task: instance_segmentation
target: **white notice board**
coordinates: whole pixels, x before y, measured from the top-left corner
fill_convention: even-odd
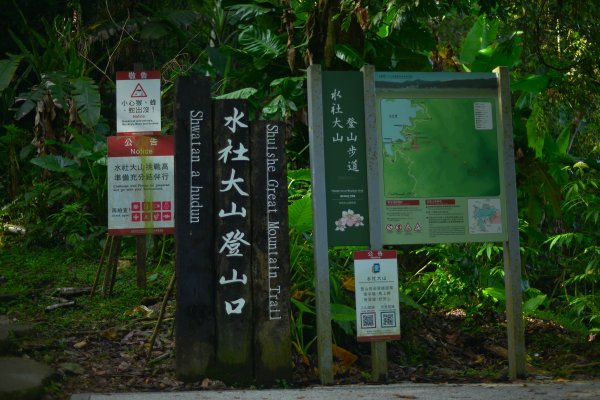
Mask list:
[[[175,222],[174,213],[174,136],[114,136],[108,138],[108,233],[114,235],[167,234],[174,233]]]
[[[161,130],[160,74],[160,71],[143,71],[139,72],[129,71],[118,71],[116,74],[116,91],[117,135],[129,135],[160,134]]]

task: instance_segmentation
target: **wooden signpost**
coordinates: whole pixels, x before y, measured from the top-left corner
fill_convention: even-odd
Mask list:
[[[230,384],[246,384],[257,383],[268,385],[291,378],[291,346],[289,320],[289,252],[287,234],[287,183],[285,149],[285,129],[283,124],[265,121],[249,122],[246,102],[239,100],[210,100],[210,82],[206,77],[179,78],[176,86],[175,127],[175,185],[177,296],[176,334],[176,373],[183,381],[195,381],[208,377]]]
[[[214,315],[215,297],[214,233],[211,226],[214,215],[213,188],[213,174],[212,105],[210,99],[210,82],[208,78],[200,77],[178,78],[176,86],[175,121],[175,172],[177,177],[175,191],[176,232],[175,233],[177,286],[176,335],[176,373],[180,379],[190,381],[206,375],[214,364],[215,350],[215,319]]]
[[[291,353],[290,312],[290,277],[288,220],[286,211],[287,201],[287,188],[285,148],[285,125],[280,122],[259,121],[252,123],[251,140],[252,178],[252,191],[259,200],[252,202],[253,272],[255,376],[258,384],[268,384],[278,380],[290,380],[293,372],[289,357]]]
[[[216,353],[217,373],[223,381],[247,384],[253,377],[247,373],[252,369],[253,359],[252,320],[253,322],[251,261],[252,253],[250,179],[249,126],[248,113],[245,102],[240,100],[219,100],[215,102],[214,123],[214,140],[215,158],[214,162],[215,184],[215,208],[213,217],[215,232],[215,256],[217,277],[216,308]]]

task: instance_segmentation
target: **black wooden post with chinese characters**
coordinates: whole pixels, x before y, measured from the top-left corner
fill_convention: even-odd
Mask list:
[[[216,339],[216,365],[217,371],[215,377],[227,383],[250,383],[253,379],[252,283],[251,262],[252,245],[251,239],[250,174],[249,131],[247,106],[245,101],[237,100],[221,100],[214,103],[214,144],[215,208],[213,217],[215,222],[215,256],[217,271],[216,280],[216,305],[215,312],[217,332]]]
[[[214,235],[212,225],[214,215],[213,192],[213,153],[210,84],[209,79],[201,77],[178,78],[176,86],[175,121],[175,187],[177,300],[176,335],[176,373],[180,380],[193,381],[203,378],[214,364],[215,346],[215,320],[214,316],[215,300],[215,292]]]
[[[255,377],[258,384],[272,384],[279,380],[290,380],[292,372],[290,325],[289,315],[290,309],[290,284],[289,245],[287,203],[287,183],[285,141],[285,125],[280,122],[257,121],[252,123],[251,137],[252,187],[253,298],[254,304]]]

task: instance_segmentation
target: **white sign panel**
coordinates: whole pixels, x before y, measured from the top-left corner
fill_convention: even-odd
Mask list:
[[[117,120],[117,135],[131,135],[160,134],[161,130],[160,76],[160,71],[144,71],[140,72],[126,71],[118,71],[116,74],[116,98]]]
[[[358,251],[354,253],[354,262],[355,284],[357,330],[357,341],[391,340],[400,339],[400,321],[398,276],[396,252],[391,250],[369,251]]]
[[[126,235],[174,233],[174,146],[173,136],[115,136],[108,138],[108,230],[110,235]]]

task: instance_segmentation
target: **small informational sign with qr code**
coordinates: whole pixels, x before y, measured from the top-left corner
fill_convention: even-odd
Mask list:
[[[395,340],[400,339],[400,321],[398,275],[396,252],[391,250],[368,250],[354,252],[355,295],[356,301],[357,341],[372,341]]]

